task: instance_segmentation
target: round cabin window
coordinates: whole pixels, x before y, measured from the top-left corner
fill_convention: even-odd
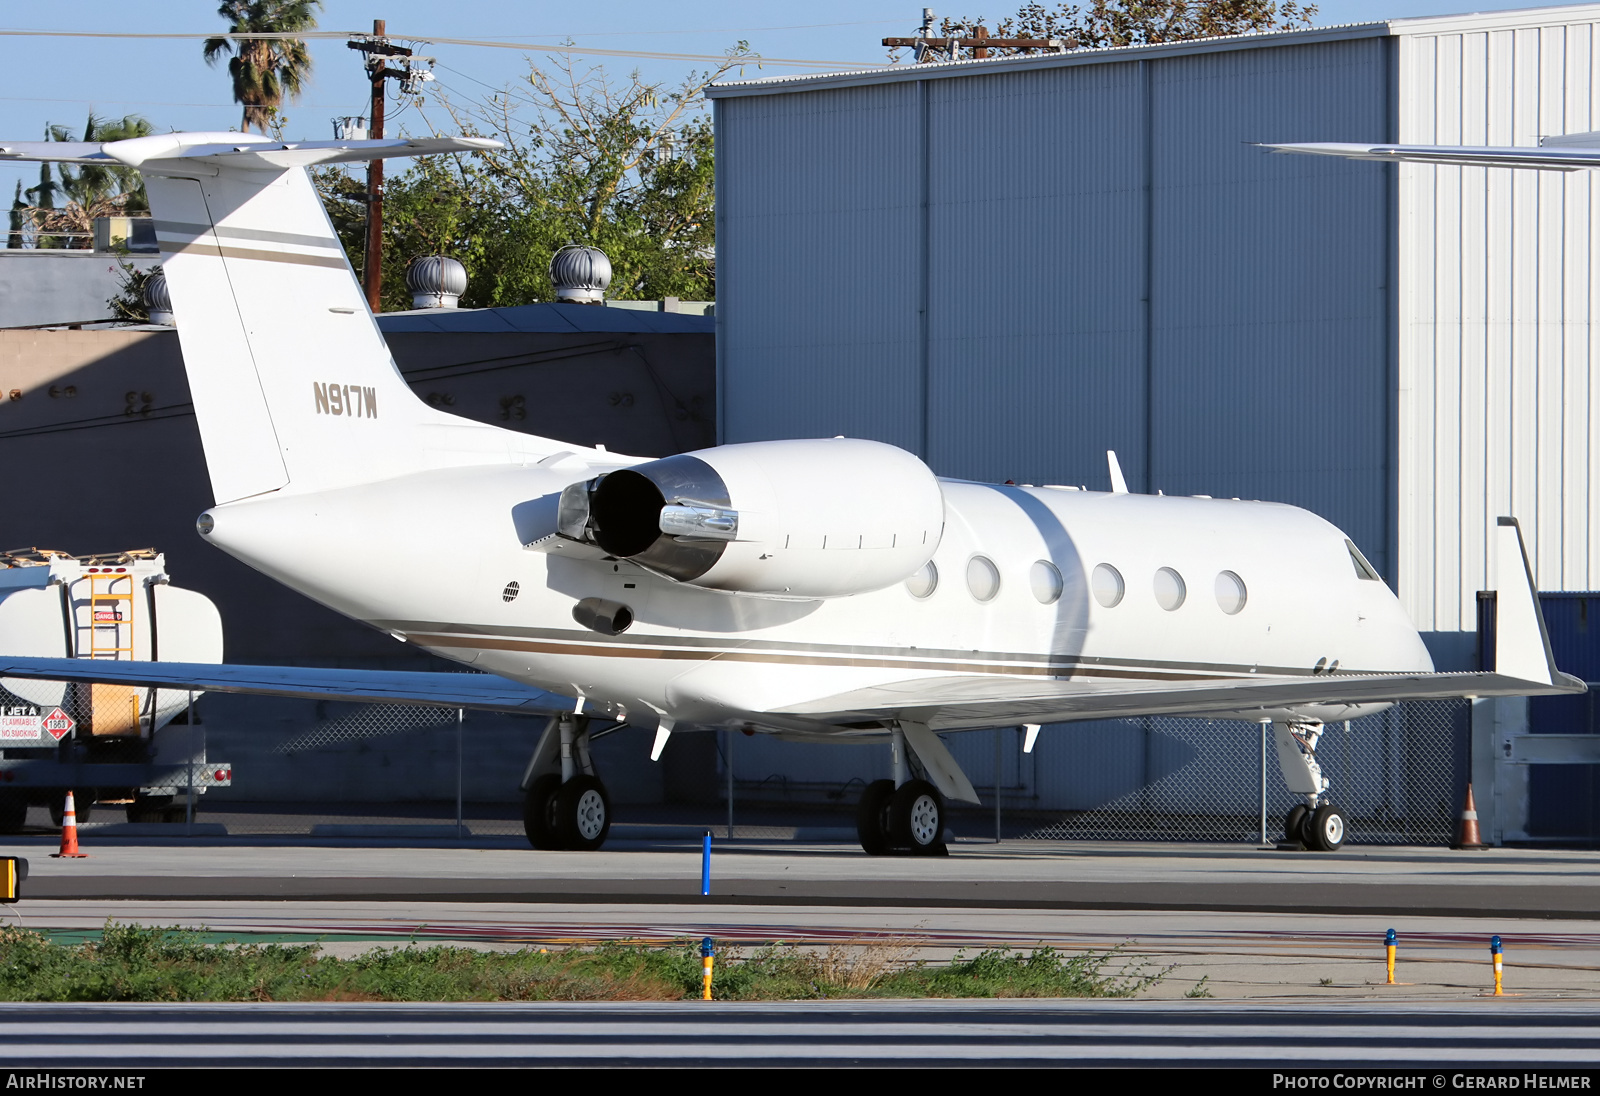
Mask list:
[[[932,594],[937,586],[938,580],[938,572],[934,563],[930,560],[905,581],[906,588],[915,598],[926,598]]]
[[[1154,592],[1157,602],[1164,610],[1175,611],[1184,603],[1186,596],[1186,587],[1181,575],[1172,568],[1164,567],[1156,572],[1153,583]]]
[[[1063,581],[1060,571],[1051,562],[1040,560],[1034,563],[1030,571],[1030,583],[1033,596],[1042,604],[1049,605],[1059,600],[1063,591]]]
[[[1215,595],[1219,606],[1225,614],[1235,615],[1243,609],[1247,600],[1247,590],[1241,578],[1234,572],[1225,570],[1217,574],[1215,582]]]
[[[1103,563],[1096,566],[1092,574],[1091,581],[1092,592],[1097,602],[1104,607],[1110,608],[1118,605],[1125,595],[1125,583],[1119,571],[1111,565]]]
[[[981,556],[973,556],[967,567],[967,580],[970,592],[979,602],[988,602],[997,595],[1000,584],[1000,576],[997,568],[988,558]]]

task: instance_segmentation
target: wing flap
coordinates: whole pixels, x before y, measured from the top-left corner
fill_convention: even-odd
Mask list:
[[[222,665],[167,662],[110,661],[67,658],[0,657],[0,677],[113,684],[171,689],[457,708],[524,714],[548,714],[573,711],[575,700],[490,674],[356,670],[278,666]]]

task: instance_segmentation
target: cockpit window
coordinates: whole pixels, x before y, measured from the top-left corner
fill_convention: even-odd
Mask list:
[[[1352,541],[1347,538],[1345,542],[1358,579],[1382,582],[1382,578],[1376,571]]]

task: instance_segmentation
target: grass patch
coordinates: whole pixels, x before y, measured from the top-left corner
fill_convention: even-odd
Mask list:
[[[701,996],[701,961],[694,940],[661,947],[627,944],[494,953],[449,946],[379,947],[348,960],[320,955],[317,944],[225,944],[204,930],[174,930],[108,922],[98,940],[58,944],[39,932],[0,928],[0,1001],[488,1001],[677,1000]],[[1155,984],[1166,973],[1123,961],[1118,952],[1066,956],[1047,946],[1031,950],[989,949],[939,965],[916,960],[914,941],[871,941],[813,950],[782,944],[751,949],[719,948],[713,994],[720,1000],[947,997],[1127,997]]]

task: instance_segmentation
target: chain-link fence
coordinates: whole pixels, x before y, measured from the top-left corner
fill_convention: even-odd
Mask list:
[[[1165,775],[1099,806],[1070,813],[1032,829],[1024,836],[1042,839],[1090,839],[1243,842],[1262,840],[1261,818],[1264,801],[1268,841],[1282,837],[1284,816],[1302,798],[1284,787],[1271,732],[1238,723],[1176,718],[1152,718],[1121,722],[1142,739]],[[1464,701],[1406,703],[1375,715],[1326,727],[1316,754],[1331,787],[1327,797],[1345,814],[1348,842],[1364,844],[1441,844],[1450,841],[1459,815],[1470,705]]]
[[[433,708],[225,696],[204,696],[194,725],[182,714],[151,738],[134,733],[136,691],[94,697],[83,687],[62,690],[60,705],[77,725],[63,740],[0,741],[0,798],[24,790],[34,778],[13,762],[79,763],[79,781],[89,782],[98,763],[141,764],[164,771],[202,757],[210,768],[227,766],[231,787],[207,787],[189,816],[185,790],[164,820],[204,824],[209,832],[327,836],[516,836],[522,833],[519,781],[545,720]],[[985,803],[951,812],[957,835],[1047,839],[1250,842],[1261,840],[1263,746],[1260,728],[1243,723],[1162,717],[1049,726],[1028,755],[1017,729],[951,734],[945,740]],[[680,734],[658,764],[648,761],[650,735],[626,731],[595,741],[594,756],[621,817],[643,820],[677,808],[707,811],[706,821],[721,820],[730,789],[738,812],[829,814],[835,827],[849,827],[859,789],[888,773],[888,747],[788,743],[762,736]],[[1351,844],[1443,844],[1452,837],[1466,775],[1469,704],[1458,702],[1413,702],[1346,724],[1329,724],[1317,749],[1333,802],[1344,811]],[[1268,840],[1279,838],[1285,813],[1299,800],[1284,787],[1269,730],[1264,757]],[[133,821],[126,785],[111,788],[95,805],[81,789],[78,809],[98,826]],[[19,697],[0,690],[0,720],[13,709],[45,719],[53,707],[50,696]],[[46,802],[34,795],[27,825],[50,826]]]

